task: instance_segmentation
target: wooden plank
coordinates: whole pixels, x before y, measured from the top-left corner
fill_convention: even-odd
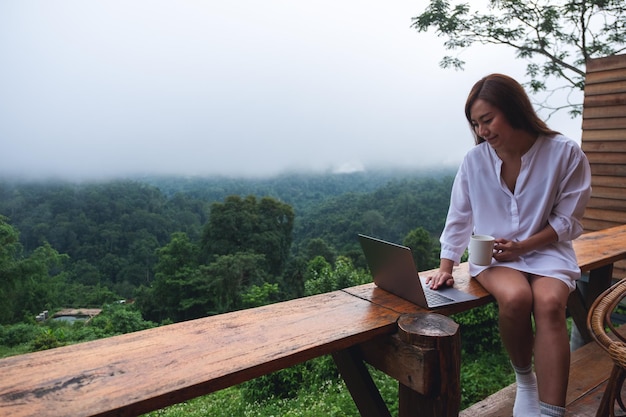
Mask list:
[[[607,176],[613,176],[626,177],[626,165],[612,164],[594,164],[590,166],[591,170],[592,176],[596,175]]]
[[[516,384],[511,384],[481,401],[463,410],[459,415],[461,417],[511,417],[516,393]]]
[[[605,129],[601,129],[599,130],[584,130],[582,133],[582,146],[585,146],[587,142],[594,141],[626,141],[626,129],[609,130]]]
[[[626,211],[625,203],[623,199],[616,199],[604,198],[595,196],[592,197],[587,205],[587,210],[592,209],[601,209],[611,211]],[[587,217],[587,212],[585,212],[585,216]]]
[[[616,69],[622,68],[626,67],[626,55],[621,54],[619,55],[614,55],[598,58],[591,59],[586,62],[586,72],[591,73]]]
[[[586,74],[585,81],[585,86],[596,84],[618,81],[626,79],[626,65],[615,68],[606,68],[599,71],[591,72]],[[626,60],[622,61],[626,62]]]
[[[626,153],[616,152],[588,152],[586,154],[590,164],[626,164]]]
[[[582,271],[587,271],[598,268],[610,263],[626,258],[626,228],[626,223],[618,226],[583,234],[572,242],[575,250],[579,265]]]
[[[624,141],[610,141],[600,142],[584,141],[583,139],[581,146],[584,152],[588,154],[594,152],[617,152],[626,153],[626,136]],[[595,178],[592,178],[592,181],[595,181]]]
[[[611,93],[596,95],[585,95],[583,102],[583,118],[586,109],[598,106],[608,106],[621,105],[626,104],[626,93],[610,92]]]
[[[585,85],[585,89],[584,92],[585,96],[590,96],[608,94],[622,93],[626,93],[626,80],[622,79],[622,80],[597,84]]]
[[[598,186],[594,186],[596,187],[592,187],[592,199],[597,197],[600,198],[604,198],[622,201],[626,199],[626,196],[623,188]],[[622,178],[621,177],[622,181],[626,181],[626,179]],[[626,205],[622,205],[622,207],[626,208]]]
[[[590,391],[586,396],[582,397],[568,406],[567,416],[576,417],[595,417],[600,403],[600,400],[604,392],[607,382]]]
[[[606,176],[596,176],[592,178],[592,186],[603,186],[613,188],[622,188],[625,184],[625,180],[622,178]]]
[[[626,129],[626,117],[614,117],[612,118],[601,118],[603,119],[595,118],[589,118],[583,119],[582,126],[583,131],[586,130],[609,129]]]
[[[5,416],[135,416],[202,395],[326,354],[347,348],[380,335],[395,332],[398,314],[341,291],[165,326],[148,330],[50,350],[0,359],[0,409]]]
[[[613,106],[593,107],[584,108],[584,119],[594,119],[598,118],[602,119],[609,118],[613,117],[622,118],[626,117],[626,105],[617,105]],[[626,79],[626,73],[625,76]]]
[[[587,233],[613,227],[620,226],[620,224],[606,219],[600,220],[583,218],[583,224],[585,233]]]

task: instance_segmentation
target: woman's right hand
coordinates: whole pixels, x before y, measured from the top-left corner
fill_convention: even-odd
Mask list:
[[[434,274],[426,278],[426,284],[430,286],[430,288],[435,290],[443,286],[450,286],[450,287],[454,285],[454,279],[451,273],[439,270]]]
[[[451,272],[454,264],[453,261],[446,259],[441,259],[440,263],[440,267],[438,271],[431,275],[426,278],[426,284],[430,286],[430,288],[435,290],[443,286],[448,286],[450,287],[454,285],[454,279]]]

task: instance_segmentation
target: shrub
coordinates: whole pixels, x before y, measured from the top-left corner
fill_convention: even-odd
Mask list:
[[[469,354],[500,352],[502,348],[498,325],[498,310],[495,303],[491,303],[484,306],[476,308],[450,316],[461,326],[461,338],[463,351]]]
[[[24,323],[19,323],[11,325],[0,326],[0,344],[9,347],[14,347],[18,345],[28,343],[35,338],[39,330],[37,325]]]

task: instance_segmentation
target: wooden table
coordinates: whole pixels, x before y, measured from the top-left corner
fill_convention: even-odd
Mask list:
[[[338,291],[257,308],[198,319],[84,343],[0,359],[0,416],[73,416],[135,416],[225,388],[359,343],[396,330],[397,313]]]
[[[610,286],[613,278],[613,266],[616,261],[626,259],[626,224],[614,227],[587,233],[574,240],[573,244],[581,271],[588,275],[577,284],[577,290],[572,293],[568,301],[568,310],[581,336],[583,344],[593,341],[586,325],[587,314],[591,305],[598,295]]]

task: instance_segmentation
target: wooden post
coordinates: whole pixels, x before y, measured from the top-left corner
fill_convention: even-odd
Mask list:
[[[458,416],[461,401],[460,378],[460,338],[459,325],[448,317],[439,314],[427,313],[401,315],[398,324],[398,335],[401,341],[409,345],[415,346],[424,351],[425,355],[429,360],[438,362],[431,368],[432,374],[428,376],[432,390],[428,395],[415,391],[401,382],[399,384],[399,417],[447,417]]]
[[[392,417],[363,360],[357,348],[353,347],[332,354],[334,360],[359,411],[361,417]]]

